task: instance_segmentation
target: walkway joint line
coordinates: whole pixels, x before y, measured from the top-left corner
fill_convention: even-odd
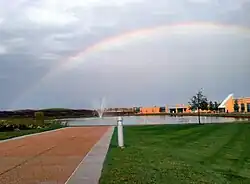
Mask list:
[[[65,183],[66,184],[98,184],[101,174],[103,166],[104,161],[109,148],[110,142],[114,131],[114,127],[112,125],[107,131],[101,138],[91,149],[83,159]]]

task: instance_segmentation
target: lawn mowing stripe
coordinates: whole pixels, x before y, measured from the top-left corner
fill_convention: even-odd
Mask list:
[[[205,148],[201,149],[205,156],[203,158],[204,161],[209,161],[210,157],[213,157],[214,153],[215,155],[217,151],[218,152],[219,149],[223,149],[221,148],[228,142],[231,137],[232,133],[233,135],[237,129],[233,128],[230,126],[221,126],[223,127],[220,131],[212,135],[215,135],[215,137],[209,137],[211,138],[206,141],[209,143]]]
[[[202,128],[193,132],[189,132],[191,133],[187,135],[184,139],[178,140],[177,144],[175,145],[178,147],[182,147],[186,145],[186,144],[194,141],[199,139],[199,138],[204,136],[207,135],[208,135],[216,129],[216,127],[212,125],[208,126],[209,125],[205,126],[207,125],[202,125],[201,124]]]
[[[187,129],[183,129],[179,130],[167,135],[165,135],[166,139],[167,139],[172,142],[176,141],[174,140],[180,141],[178,140],[183,140],[187,137],[194,134],[200,132],[203,128],[204,130],[204,126],[202,125],[197,125],[195,126]]]
[[[242,150],[239,158],[236,164],[235,165],[235,170],[239,175],[240,171],[246,163],[249,163],[250,159],[250,148],[249,144],[250,140],[250,125],[249,125],[244,129],[243,136],[243,145],[242,143],[243,152]],[[248,169],[249,172],[247,173],[250,173],[250,169]],[[250,177],[250,174],[247,176]]]
[[[176,155],[177,154],[182,157],[180,158],[186,159],[190,159],[193,161],[202,162],[203,160],[206,156],[208,150],[212,148],[214,141],[214,137],[219,137],[217,136],[221,135],[221,131],[224,130],[223,126],[219,126],[217,127],[215,126],[216,129],[214,131],[210,131],[205,134],[194,142],[186,142],[186,144],[176,150]],[[194,156],[195,154],[195,158]]]
[[[217,126],[213,125],[214,128],[210,130],[215,130],[213,131],[206,131],[205,134],[201,134],[204,135],[198,139],[197,140],[197,141],[190,142],[186,142],[185,146],[189,148],[190,147],[195,148],[193,147],[198,147],[199,149],[203,147],[205,146],[203,145],[211,144],[211,140],[208,138],[213,138],[213,140],[215,136],[221,135],[221,130],[225,128],[222,126]]]
[[[112,147],[109,153],[106,165],[107,166],[100,184],[125,183],[171,183],[176,184],[199,183],[207,183],[212,184],[219,183],[243,183],[250,184],[250,175],[250,147],[248,151],[248,144],[250,140],[250,125],[242,124],[207,124],[205,125],[196,125],[185,132],[185,129],[177,131],[176,129],[171,127],[163,128],[159,126],[159,130],[155,127],[150,130],[138,130],[125,128],[125,142],[129,145],[123,150]],[[181,148],[175,145],[182,144]]]
[[[136,131],[141,132],[142,130],[144,134],[147,130],[148,131],[152,132],[150,131],[172,130],[178,130],[192,128],[197,126],[197,124],[178,124],[180,125],[172,124],[166,124],[162,125],[153,125],[137,126],[127,126],[125,127],[129,127],[130,131],[133,132],[131,131]]]
[[[229,133],[227,136],[227,141],[225,142],[221,145],[220,146],[217,150],[208,157],[207,156],[206,161],[210,161],[208,162],[213,163],[217,160],[220,160],[217,158],[223,159],[226,157],[219,157],[222,156],[226,156],[222,153],[226,151],[224,150],[231,147],[229,146],[232,146],[237,139],[238,137],[242,132],[244,128],[244,126],[230,126],[230,128],[232,132],[231,136]]]
[[[112,153],[109,155],[112,159],[114,165],[117,165],[115,170],[112,169],[111,165],[107,166],[110,168],[107,173],[105,171],[105,176],[112,178],[115,173],[119,175],[115,175],[120,178],[119,181],[108,181],[111,183],[138,183],[139,180],[137,175],[142,175],[141,179],[141,183],[155,183],[159,182],[159,177],[167,178],[167,181],[174,181],[174,183],[185,183],[185,176],[190,175],[188,181],[193,181],[197,180],[200,181],[204,181],[201,183],[210,183],[203,180],[202,174],[199,178],[192,178],[193,175],[199,175],[199,170],[188,166],[185,166],[185,168],[177,168],[177,164],[178,165],[186,165],[174,159],[171,159],[164,153],[168,151],[165,149],[160,153],[158,149],[158,155],[151,146],[144,147],[143,151],[140,150],[140,144],[137,149],[133,146],[133,150],[129,148],[121,152],[114,148]],[[155,163],[155,158],[159,159],[163,161],[162,159],[167,160],[163,164],[163,168],[159,169],[159,164]],[[118,160],[113,156],[114,152],[120,153]],[[138,142],[138,135],[132,139],[133,141]],[[150,179],[155,177],[155,182]],[[143,137],[143,132],[139,135]],[[150,135],[154,138],[154,133]],[[153,171],[158,168],[158,172]],[[166,169],[164,169],[164,164],[169,164],[165,165]],[[137,168],[145,168],[142,170]],[[182,178],[183,182],[179,182]],[[138,162],[134,162],[135,159]],[[142,182],[146,180],[148,182]],[[127,138],[130,139],[130,137]]]
[[[202,160],[200,163],[204,164],[205,163],[204,167],[211,167],[216,170],[219,170],[219,173],[222,173],[223,176],[228,175],[228,173],[229,173],[235,177],[238,175],[235,170],[236,169],[235,167],[237,163],[243,149],[242,144],[244,140],[244,134],[245,126],[237,125],[240,126],[240,133],[243,129],[243,132],[239,135],[237,137],[232,143],[230,146],[231,147],[225,147],[218,156],[218,158],[212,162],[212,164],[203,159],[203,163]],[[219,142],[224,139],[217,138],[218,142]],[[210,146],[210,150],[214,148],[216,144],[214,146]],[[208,153],[211,153],[211,151],[208,151]],[[223,131],[227,132],[226,130]],[[241,177],[243,176],[238,176]]]
[[[163,134],[165,136],[163,133],[164,131],[164,133],[176,131],[176,132],[183,131],[188,131],[189,129],[193,129],[201,127],[197,125],[192,125],[186,124],[184,125],[178,125],[180,126],[172,125],[159,125],[157,128],[157,125],[151,125],[145,126],[145,128],[142,127],[144,126],[139,127],[131,126],[132,127],[127,126],[129,129],[130,130],[129,133],[133,134],[137,132],[141,133],[142,131],[144,135],[146,134],[150,134],[150,136],[153,132],[155,136],[160,134],[161,135]],[[126,127],[125,128],[126,130]]]
[[[216,132],[220,132],[223,127],[224,126],[218,126],[210,125],[211,127],[205,130],[207,131],[203,132],[203,131],[198,133],[194,135],[191,136],[193,137],[188,137],[187,141],[182,144],[182,146],[183,148],[192,146],[193,149],[196,145],[197,146],[199,147],[199,143],[203,141],[208,139],[209,137],[213,136]],[[205,124],[204,126],[206,126]]]
[[[134,131],[137,129],[135,128],[142,129],[139,127],[125,127],[124,129],[124,133],[125,137],[129,137],[130,135],[137,134],[137,137],[138,141],[147,146],[153,144],[162,142],[161,143],[165,145],[166,145],[166,141],[169,143],[173,141],[174,140],[178,140],[183,138],[190,134],[193,134],[193,131],[198,132],[204,127],[200,125],[185,126],[187,125],[182,126],[182,125],[179,127],[183,127],[183,128],[177,128],[179,129],[175,131],[175,126],[170,125],[169,128],[164,129],[163,130],[163,126],[157,128],[160,130],[156,131],[155,132],[155,127],[154,125],[152,126],[147,126],[148,128],[152,127],[153,129],[150,133],[149,129],[145,132],[143,129],[140,133],[139,131]],[[146,137],[148,133],[150,135],[154,134],[154,138],[153,136],[149,141],[149,139],[145,139],[145,135]],[[126,141],[125,141],[125,143],[130,143]],[[168,127],[169,126],[164,126],[164,127]],[[187,127],[187,129],[184,128],[185,127]],[[174,129],[170,129],[173,128],[174,126]],[[128,129],[129,131],[126,130]],[[143,134],[141,133],[142,132],[143,132]]]

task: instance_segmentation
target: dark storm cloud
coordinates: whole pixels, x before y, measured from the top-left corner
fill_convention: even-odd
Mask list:
[[[48,69],[48,67],[44,66],[37,66],[31,62],[34,62],[35,58],[24,56],[26,55],[17,55],[11,54],[13,55],[8,55],[0,56],[1,65],[0,69],[0,73],[2,77],[0,77],[0,84],[1,104],[1,108],[8,108],[7,104],[12,103],[18,95],[24,91],[28,88],[43,76]]]
[[[187,99],[200,87],[204,87],[208,95],[213,99],[220,99],[232,92],[240,96],[250,95],[250,90],[246,80],[249,76],[249,65],[250,53],[249,36],[239,34],[227,36],[226,29],[220,30],[220,36],[207,34],[203,37],[191,34],[170,38],[166,34],[159,39],[153,38],[152,42],[131,43],[119,50],[97,53],[93,53],[93,57],[88,58],[86,62],[75,69],[62,74],[39,84],[42,77],[50,70],[56,69],[63,62],[67,61],[69,57],[74,56],[90,46],[102,40],[128,31],[150,27],[154,27],[176,23],[198,21],[237,25],[248,28],[250,20],[250,10],[249,1],[205,0],[179,0],[173,1],[167,0],[139,0],[75,1],[55,1],[45,0],[41,1],[21,0],[16,1],[14,5],[4,0],[0,0],[0,83],[1,89],[0,108],[51,107],[59,106],[70,107],[92,107],[95,100],[106,96],[110,105],[117,106],[144,105],[186,103]]]
[[[23,98],[29,101],[21,101],[18,103],[30,106],[35,102],[39,107],[62,106],[68,104],[72,107],[93,107],[95,101],[104,96],[108,99],[107,103],[111,106],[148,105],[159,105],[181,103],[187,103],[189,97],[193,95],[199,87],[204,87],[206,93],[211,100],[222,100],[229,93],[233,92],[239,96],[245,96],[249,93],[249,88],[246,84],[249,73],[250,44],[242,37],[238,36],[232,38],[221,35],[213,36],[208,35],[207,38],[200,39],[200,37],[194,36],[183,36],[181,40],[177,37],[168,37],[163,39],[153,41],[148,44],[143,43],[132,46],[121,52],[112,52],[100,53],[97,62],[94,58],[74,69],[74,72],[71,71],[63,73],[34,91],[33,95]],[[51,90],[41,90],[46,87]],[[48,95],[48,91],[53,92]]]

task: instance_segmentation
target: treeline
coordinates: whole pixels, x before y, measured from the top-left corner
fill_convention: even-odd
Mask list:
[[[218,112],[219,110],[219,108],[220,102],[214,101],[215,102],[209,101],[208,101],[207,97],[204,95],[202,90],[199,90],[197,94],[192,97],[189,102],[190,108],[193,110],[198,110],[196,109],[203,110],[208,110]],[[234,103],[233,108],[235,113],[244,113],[246,111],[246,107],[244,103],[240,103],[240,105],[237,99],[233,101],[235,102]]]
[[[35,113],[37,112],[41,112],[43,113],[45,118],[65,118],[84,117],[90,117],[97,116],[96,112],[92,110],[80,109],[74,110],[76,109],[44,109],[40,110],[27,110],[9,111],[0,111],[0,118],[35,118]]]
[[[206,109],[204,110],[216,111],[216,113],[219,109],[220,102],[214,101],[215,102],[210,101],[209,103],[208,101],[206,108],[205,106]]]
[[[218,112],[219,110],[219,108],[220,102],[214,101],[209,101],[207,97],[204,94],[203,96],[203,92],[201,89],[197,94],[192,97],[189,102],[190,108],[192,110],[198,110],[196,109],[203,110],[208,110]]]

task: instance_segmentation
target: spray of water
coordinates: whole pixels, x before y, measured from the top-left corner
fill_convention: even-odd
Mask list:
[[[106,104],[106,98],[104,97],[102,97],[100,101],[100,105],[96,110],[98,114],[99,118],[102,118],[105,112]]]

